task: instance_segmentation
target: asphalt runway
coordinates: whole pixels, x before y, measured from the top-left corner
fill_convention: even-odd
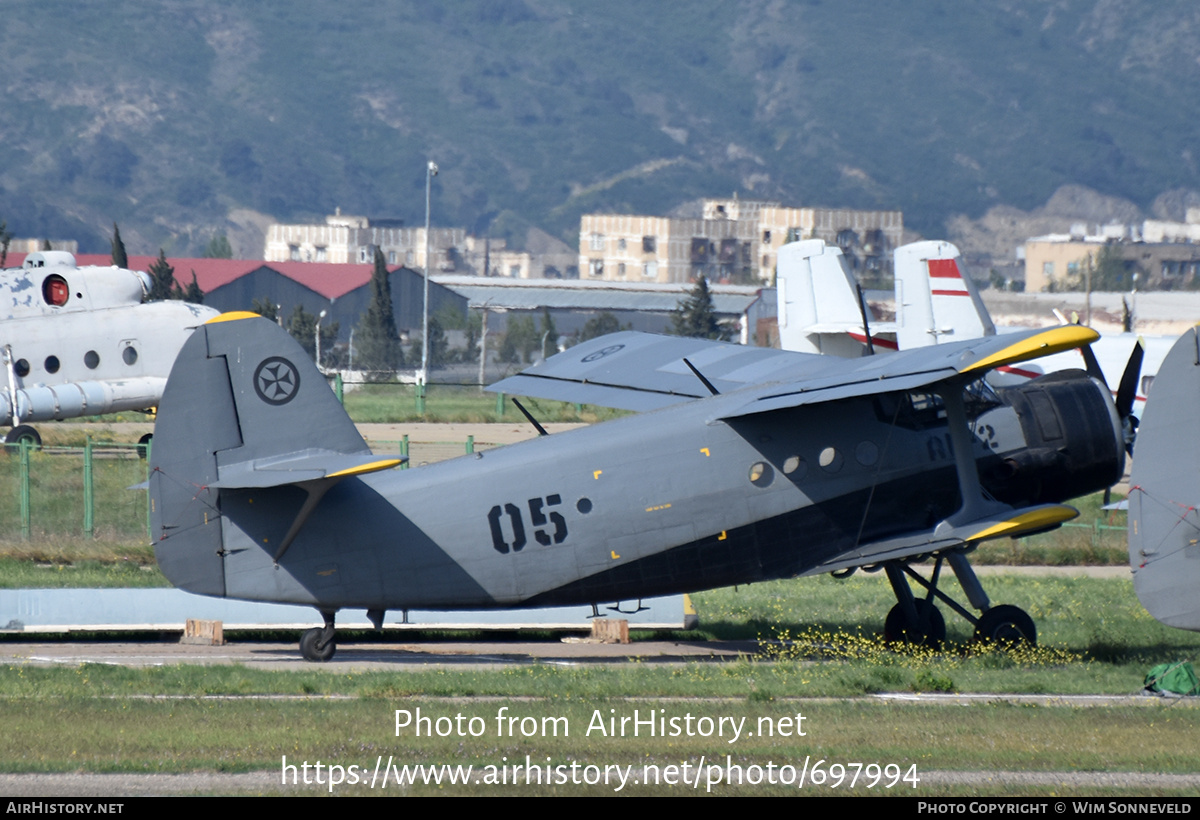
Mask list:
[[[570,638],[559,641],[396,642],[392,643],[354,642],[339,643],[334,659],[324,664],[313,664],[302,659],[297,642],[269,642],[231,641],[222,646],[185,645],[173,642],[142,642],[81,640],[0,642],[0,665],[73,665],[91,663],[139,667],[181,664],[217,665],[238,664],[253,668],[288,671],[318,669],[338,673],[366,670],[396,670],[407,666],[459,668],[499,668],[539,663],[561,665],[638,662],[675,663],[707,660],[730,661],[757,651],[756,641],[716,642],[641,641],[625,645],[605,644]]]

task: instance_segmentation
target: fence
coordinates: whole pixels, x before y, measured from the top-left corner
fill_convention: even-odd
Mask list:
[[[68,535],[145,542],[150,538],[148,493],[143,489],[130,489],[148,480],[148,464],[139,445],[91,441],[90,436],[82,447],[56,447],[36,448],[27,443],[6,446],[0,457],[0,540],[37,540]],[[406,455],[411,461],[402,468],[431,463],[497,446],[468,436],[464,442],[413,441],[406,435],[400,440],[370,442],[373,452]]]

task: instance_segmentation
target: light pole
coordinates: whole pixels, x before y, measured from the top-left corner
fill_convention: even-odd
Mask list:
[[[315,364],[320,371],[321,350],[320,331],[321,323],[327,314],[327,310],[322,310],[317,319],[315,333]]]
[[[418,382],[418,412],[424,415],[425,407],[425,396],[429,355],[429,326],[428,322],[429,294],[429,278],[431,270],[430,218],[431,206],[431,188],[432,178],[437,175],[439,169],[436,163],[429,159],[427,163],[426,196],[425,223],[425,258],[422,339],[422,359]]]

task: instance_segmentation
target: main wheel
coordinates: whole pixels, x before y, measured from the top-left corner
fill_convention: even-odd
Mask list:
[[[148,433],[141,436],[137,443],[137,450],[138,458],[142,460],[146,460],[150,447],[150,443],[153,438],[153,433]]]
[[[42,444],[40,436],[36,429],[28,425],[20,425],[11,429],[5,437],[5,443],[11,445],[19,445],[22,440],[28,441],[33,448],[40,448]]]
[[[320,645],[321,637],[325,630],[321,628],[312,628],[303,633],[300,640],[300,651],[305,659],[314,662],[328,662],[333,656],[336,649],[335,641],[332,636],[324,645]]]
[[[1010,605],[1000,605],[991,608],[982,614],[977,624],[974,636],[975,641],[982,643],[994,643],[1008,645],[1026,644],[1030,646],[1036,646],[1036,629],[1032,618],[1020,608]]]
[[[901,604],[897,604],[890,610],[885,620],[884,637],[887,642],[899,642],[936,648],[944,641],[946,634],[944,618],[938,609],[925,599],[916,599],[914,603],[919,623],[927,625],[924,627],[910,628]]]

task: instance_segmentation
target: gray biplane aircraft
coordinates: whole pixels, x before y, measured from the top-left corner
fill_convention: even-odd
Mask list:
[[[178,301],[142,303],[151,283],[147,274],[114,267],[77,267],[72,253],[49,251],[29,254],[22,267],[0,271],[0,362],[5,370],[0,388],[0,425],[12,426],[5,440],[12,444],[24,438],[40,444],[40,434],[28,423],[156,407],[176,354],[196,326],[219,314],[214,309]]]
[[[979,639],[1037,640],[1030,615],[1011,605],[992,606],[965,556],[980,541],[1050,530],[1078,514],[1063,501],[1110,486],[1122,475],[1127,442],[1119,409],[1105,384],[1080,371],[1057,373],[997,392],[982,379],[990,369],[1090,343],[1098,336],[1088,328],[1067,325],[854,360],[627,331],[588,341],[493,386],[495,390],[641,411],[628,417],[412,470],[392,471],[403,459],[373,455],[308,357],[282,329],[250,313],[224,314],[200,327],[180,352],[160,405],[149,485],[157,562],[172,584],[202,595],[313,605],[326,623],[303,634],[299,648],[309,660],[327,660],[335,650],[335,613],[362,608],[378,627],[387,610],[492,608],[632,602],[648,597],[778,578],[883,567],[899,601],[886,617],[885,634],[898,641],[937,642],[946,634],[938,600],[970,620]],[[938,588],[939,571],[948,563],[978,616]],[[928,557],[935,563],[931,582],[909,566]],[[925,590],[915,596],[909,578]]]
[[[1146,609],[1162,624],[1200,632],[1200,468],[1200,440],[1196,428],[1197,409],[1200,405],[1200,329],[1192,328],[1179,339],[1165,357],[1152,386],[1138,432],[1138,448],[1131,472],[1129,502],[1129,551],[1135,592]]]

